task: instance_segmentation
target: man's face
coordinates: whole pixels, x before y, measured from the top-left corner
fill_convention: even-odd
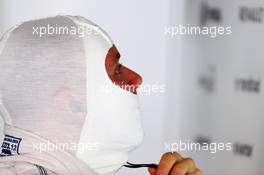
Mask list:
[[[127,90],[135,94],[136,94],[136,90],[141,83],[142,83],[142,79],[140,75],[121,64],[119,63],[120,55],[116,47],[113,45],[114,46],[110,48],[106,57],[106,59],[105,64],[108,75],[113,82],[114,83],[122,88]]]

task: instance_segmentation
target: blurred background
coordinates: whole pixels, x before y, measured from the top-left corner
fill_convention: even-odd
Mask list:
[[[78,15],[83,16],[100,25],[112,38],[121,54],[121,62],[139,73],[143,77],[145,85],[166,85],[165,92],[147,94],[143,93],[139,94],[142,111],[142,119],[145,132],[145,138],[143,144],[131,154],[130,162],[139,163],[158,162],[163,152],[168,151],[167,146],[180,141],[203,143],[232,143],[232,150],[218,150],[214,153],[207,151],[179,151],[185,156],[190,156],[194,158],[197,164],[203,171],[205,175],[264,175],[263,163],[264,159],[264,143],[262,134],[264,121],[264,103],[262,89],[262,78],[264,74],[263,46],[264,36],[263,31],[264,1],[256,0],[150,0],[141,1],[137,0],[132,1],[112,0],[105,1],[101,0],[70,0],[66,1],[58,0],[54,1],[48,0],[44,1],[30,0],[25,1],[11,0],[0,0],[0,34],[17,23],[26,20],[62,14]],[[172,35],[170,28],[181,25],[202,27],[207,26],[231,26],[232,34],[213,37],[206,35]],[[146,169],[136,170],[123,168],[118,174],[123,175],[147,174]]]

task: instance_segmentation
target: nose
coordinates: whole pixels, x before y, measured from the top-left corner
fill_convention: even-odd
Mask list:
[[[135,86],[135,88],[138,88],[139,84],[140,86],[142,82],[142,77],[138,74],[130,69],[124,66],[122,66],[121,70],[122,68],[121,72],[123,72],[124,76],[126,80],[125,80],[128,85]]]

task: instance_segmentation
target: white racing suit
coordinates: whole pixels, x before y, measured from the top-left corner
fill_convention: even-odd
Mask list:
[[[2,145],[1,152],[0,165],[0,174],[3,175],[95,175],[95,173],[82,161],[72,154],[59,148],[50,150],[46,149],[44,150],[40,150],[44,144],[48,145],[48,141],[38,136],[26,131],[7,125],[6,124],[4,131],[5,137]]]

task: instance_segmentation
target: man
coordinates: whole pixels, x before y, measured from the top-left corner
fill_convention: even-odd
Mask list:
[[[136,73],[119,63],[120,56],[110,37],[100,27],[81,17],[64,16],[53,17],[25,22],[12,28],[3,38],[0,45],[0,56],[1,60],[0,69],[0,91],[2,99],[1,113],[5,122],[3,143],[1,148],[0,169],[0,174],[39,174],[90,175],[96,174],[109,175],[115,174],[126,162],[128,153],[140,144],[143,137],[139,109],[136,97],[136,88],[142,83],[142,78]],[[193,160],[189,158],[182,158],[178,153],[166,153],[162,157],[157,168],[149,168],[150,175],[167,175],[201,174],[195,165]]]

